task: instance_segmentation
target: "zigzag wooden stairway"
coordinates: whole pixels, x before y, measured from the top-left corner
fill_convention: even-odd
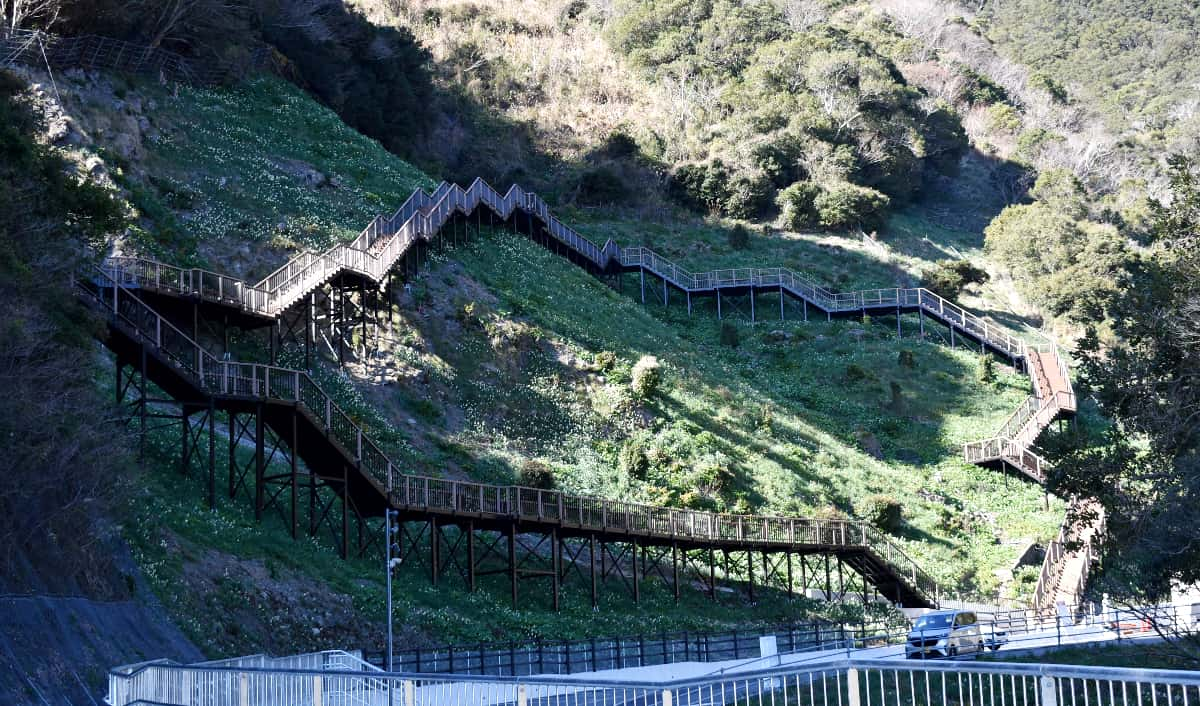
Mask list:
[[[681,573],[692,572],[715,600],[719,551],[746,579],[752,597],[756,580],[791,591],[820,584],[820,559],[824,559],[825,595],[833,597],[831,562],[836,560],[839,592],[846,590],[844,569],[855,572],[865,600],[869,587],[906,606],[936,606],[938,587],[914,562],[877,530],[861,522],[723,515],[642,505],[526,488],[469,483],[402,474],[371,439],[304,371],[253,363],[230,362],[214,356],[107,273],[101,271],[79,285],[85,300],[106,314],[109,329],[103,341],[117,355],[118,397],[136,385],[143,425],[148,411],[148,384],[153,384],[182,405],[185,468],[191,439],[195,455],[201,442],[189,431],[192,416],[202,414],[198,427],[208,426],[207,479],[210,504],[216,502],[215,427],[218,411],[228,416],[230,496],[253,474],[255,516],[277,506],[297,536],[302,505],[308,504],[308,534],[329,528],[345,554],[364,553],[381,540],[381,528],[369,526],[391,508],[403,524],[401,559],[413,560],[423,538],[428,540],[430,577],[435,583],[454,566],[473,590],[478,576],[497,572],[509,576],[515,608],[520,579],[550,579],[554,608],[559,606],[560,585],[573,572],[589,581],[594,606],[600,582],[614,576],[638,599],[640,584],[654,574],[673,586],[678,599]],[[256,453],[249,469],[236,460],[235,450],[244,434],[251,436]],[[271,475],[268,447],[287,456],[288,472]],[[799,562],[800,582],[795,581],[794,560]]]
[[[105,263],[105,276],[115,280],[118,303],[128,299],[187,340],[197,340],[200,322],[217,320],[245,328],[270,327],[273,354],[280,336],[289,336],[309,354],[317,338],[313,314],[322,305],[333,327],[362,325],[365,333],[369,303],[382,285],[389,289],[397,272],[409,273],[428,250],[458,239],[460,224],[503,226],[532,239],[600,277],[638,272],[642,302],[650,295],[667,305],[675,291],[692,311],[694,297],[715,298],[718,317],[732,298],[748,298],[750,317],[757,318],[756,300],[765,295],[777,296],[779,317],[786,318],[789,302],[796,317],[844,318],[883,314],[918,313],[923,334],[927,317],[946,326],[952,346],[962,342],[999,357],[1031,374],[1035,394],[1009,420],[997,437],[966,446],[967,460],[987,464],[1008,462],[1039,482],[1044,478],[1041,459],[1027,449],[1042,428],[1058,415],[1075,410],[1065,365],[1055,348],[1036,349],[1001,328],[922,288],[895,288],[835,293],[785,268],[750,268],[691,273],[644,247],[622,248],[610,241],[601,248],[557,220],[540,198],[514,185],[503,196],[479,179],[468,188],[443,183],[430,195],[418,189],[393,216],[379,216],[352,241],[320,253],[304,252],[256,284],[201,269],[184,269],[142,258],[112,258]],[[500,530],[517,525],[580,536],[614,527],[611,517],[600,523],[568,527],[565,516],[550,514],[533,494],[520,500],[539,504],[533,516],[510,495],[517,490],[491,487],[478,499],[462,500],[452,484],[434,479],[419,479],[435,493],[413,506],[411,477],[400,475],[372,444],[362,448],[357,438],[340,438],[342,443],[336,453],[298,452],[310,469],[343,468],[317,473],[326,483],[349,490],[347,503],[365,518],[383,513],[389,494],[406,513],[433,514],[446,521],[461,520],[458,502],[474,503],[477,524]],[[296,423],[314,432],[329,398],[309,400],[303,395],[322,396],[305,373],[264,366],[244,366],[252,379],[235,367],[232,380],[244,386],[231,398],[265,405],[261,418],[283,438],[298,433],[267,407],[282,405],[307,410]],[[863,550],[865,539],[852,551],[837,550],[821,542],[796,545],[846,558],[865,579],[910,605],[934,603],[936,588],[914,567],[898,572],[879,556],[892,557],[890,543],[882,556]],[[757,539],[735,534],[711,515],[700,522],[717,522],[721,531],[699,539],[680,536],[675,517],[702,515],[655,508],[640,508],[647,518],[664,514],[674,551],[684,547],[774,551],[785,526],[790,539],[795,526],[768,521]],[[173,391],[203,399],[227,399],[224,379],[192,368],[192,383],[169,381]],[[191,321],[191,336],[178,333],[156,310],[176,321]],[[581,514],[588,507],[613,506],[595,499],[572,499]],[[325,415],[325,429],[352,423]],[[188,349],[198,363],[211,358],[206,352]],[[119,352],[128,361],[139,360],[133,349]],[[331,341],[342,358],[343,335]],[[216,407],[244,410],[231,401]],[[295,389],[273,387],[291,379]],[[357,324],[346,310],[357,305]],[[343,528],[344,551],[348,551],[348,528]],[[129,339],[146,343],[146,331]],[[346,469],[366,471],[361,479]],[[147,372],[152,377],[160,372],[153,364]],[[432,520],[429,533],[441,531]],[[650,533],[645,542],[665,535]],[[715,545],[717,537],[733,544]]]

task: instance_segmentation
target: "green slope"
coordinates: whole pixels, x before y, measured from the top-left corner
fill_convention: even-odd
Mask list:
[[[509,481],[532,459],[551,466],[561,487],[611,496],[737,511],[868,514],[881,494],[904,506],[898,540],[945,586],[990,592],[1019,553],[1021,538],[1049,538],[1062,518],[1059,502],[1044,510],[1041,490],[1022,481],[961,463],[958,444],[990,433],[1025,394],[1023,378],[1004,371],[994,383],[980,383],[976,354],[916,340],[917,320],[903,319],[904,338],[896,339],[895,322],[736,323],[740,346],[719,345],[719,325],[705,304],[690,319],[683,308],[642,307],[627,294],[615,292],[566,262],[524,241],[484,234],[473,246],[437,259],[392,316],[399,326],[387,354],[345,377],[330,369],[321,374],[417,471]],[[398,206],[412,189],[434,181],[341,124],[333,115],[284,82],[261,79],[234,89],[165,91],[149,84],[125,88],[157,103],[143,157],[122,163],[121,178],[142,214],[139,246],[159,255],[257,275],[273,268],[296,245],[320,245],[353,235],[373,214]],[[171,482],[165,438],[152,490],[131,504],[129,527],[158,588],[214,654],[277,646],[243,633],[203,635],[234,603],[255,604],[254,572],[226,585],[228,597],[213,600],[209,576],[221,566],[276,565],[301,584],[338,594],[367,620],[378,616],[379,586],[375,566],[338,562],[331,552],[288,540],[279,526],[250,527],[244,505],[209,514],[186,486]],[[769,598],[752,608],[732,597],[717,611],[693,595],[690,608],[672,610],[661,595],[636,608],[615,599],[597,616],[569,597],[564,615],[502,609],[503,594],[436,593],[416,575],[405,588],[402,610],[416,640],[486,638],[493,624],[513,633],[559,636],[624,632],[628,625],[695,627],[804,612]],[[902,271],[833,242],[783,236],[735,256],[756,265],[788,264],[827,278],[834,287],[893,284]],[[696,225],[674,229],[671,239],[686,265],[723,264],[735,255],[721,251],[721,228]],[[657,355],[664,367],[663,389],[646,402],[630,394],[629,369],[643,355]],[[324,644],[301,620],[287,648]],[[298,163],[326,177],[315,184],[296,176]],[[607,226],[634,238],[636,224],[618,220]],[[603,241],[605,225],[581,231]]]

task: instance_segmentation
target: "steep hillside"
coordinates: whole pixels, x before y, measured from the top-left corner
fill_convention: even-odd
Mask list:
[[[1058,502],[1043,512],[1041,490],[998,473],[963,465],[957,445],[988,434],[1022,398],[1023,380],[1003,372],[997,382],[980,383],[978,355],[915,339],[916,321],[903,321],[904,338],[897,340],[888,323],[732,323],[739,346],[728,347],[711,312],[644,307],[605,285],[531,244],[485,235],[468,249],[450,253],[419,278],[393,314],[397,333],[381,356],[353,362],[349,379],[329,369],[320,375],[420,472],[497,480],[511,480],[531,462],[548,465],[560,486],[602,495],[714,509],[869,515],[883,502],[903,506],[897,537],[940,580],[969,591],[995,591],[1026,541],[1052,536],[1062,515]],[[95,137],[140,217],[121,246],[250,274],[266,272],[294,243],[321,244],[354,232],[382,203],[398,204],[410,189],[430,180],[350,130],[289,85],[265,78],[235,89],[171,91],[97,77],[62,86],[82,142]],[[370,642],[381,588],[370,566],[339,562],[327,550],[290,543],[269,523],[257,529],[236,506],[215,515],[201,511],[201,495],[163,477],[130,504],[131,531],[152,580],[195,638],[212,653],[311,646],[333,639]],[[719,226],[689,226],[644,233],[697,267],[736,261],[799,266],[842,287],[876,284],[900,271],[839,239],[772,235],[735,254]],[[444,600],[414,574],[402,610],[416,640],[477,637],[484,626],[502,620],[527,634],[562,635],[615,631],[629,604],[615,604],[594,623],[590,610],[556,617],[537,610],[498,612],[487,593],[463,600],[451,620]],[[636,610],[640,620],[659,609],[658,627],[795,615],[796,609],[763,599],[754,609],[732,604],[701,619],[650,601]],[[270,638],[235,628],[240,619],[268,620],[267,611],[319,594],[344,607],[313,616],[300,609]],[[644,355],[658,356],[664,376],[660,394],[642,402],[629,389],[630,368]],[[125,111],[154,104],[133,133],[107,127],[116,93]],[[626,239],[621,222],[594,226],[593,237]],[[202,616],[227,612],[216,631]],[[165,455],[173,442],[169,436],[155,446]],[[161,455],[162,473],[175,466]]]

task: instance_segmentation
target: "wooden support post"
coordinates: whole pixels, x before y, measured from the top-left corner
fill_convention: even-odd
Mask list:
[[[215,509],[216,503],[216,499],[215,456],[215,401],[211,396],[209,400],[208,421],[208,452],[209,457],[208,462],[207,496],[210,510]]]
[[[779,287],[780,320],[783,321],[785,320],[784,304],[784,289],[782,283]]]
[[[717,305],[718,320],[723,319],[722,314],[721,297],[720,288],[716,289]]]
[[[687,312],[689,316],[692,314],[692,305],[690,293],[690,290],[686,290]]]
[[[837,555],[837,564],[839,587],[839,602],[844,602],[845,588],[842,555]]]
[[[598,595],[596,553],[596,538],[595,534],[590,534],[589,539],[590,582],[591,594],[591,603],[593,610],[598,610]]]
[[[632,580],[633,596],[635,604],[640,602],[640,586],[638,568],[638,542],[634,538],[631,549],[632,553],[631,568]]]
[[[662,282],[663,290],[663,303],[664,307],[668,306],[669,295],[668,290],[668,284],[666,278],[664,277]]]
[[[431,583],[434,587],[438,586],[441,560],[440,555],[440,528],[436,517],[432,517],[429,521],[430,539],[430,573]]]
[[[924,316],[922,308],[918,308],[919,325],[920,335],[923,341],[925,337]]]
[[[831,575],[830,558],[828,552],[824,556],[824,565],[826,582],[825,587],[825,593],[826,601],[832,601],[832,584]]]
[[[803,307],[803,320],[806,324],[808,321],[808,304],[806,299],[802,299]]]
[[[680,598],[679,572],[678,555],[678,546],[677,542],[673,542],[671,547],[672,553],[672,578],[674,598],[675,603],[678,603]]]
[[[752,285],[749,290],[750,302],[751,305],[752,323],[756,321],[755,301],[756,297],[755,290]]]
[[[512,607],[515,610],[518,606],[518,580],[516,550],[515,531],[516,527],[515,523],[510,523],[508,530],[508,551]]]
[[[298,495],[299,491],[298,466],[298,409],[293,406],[291,417],[290,469],[290,525],[291,536],[294,541],[298,535]]]
[[[347,464],[342,464],[342,487],[343,491],[342,498],[342,531],[341,554],[341,559],[347,559],[349,555],[349,496],[348,479],[349,473]]]
[[[305,349],[305,370],[312,371],[312,352],[315,336],[315,322],[316,294],[314,292],[309,294],[307,304],[304,308],[305,310],[305,339],[304,343]]]
[[[180,404],[180,411],[181,433],[181,450],[179,470],[181,476],[185,476],[188,474],[189,460],[189,448],[190,416],[186,404]]]
[[[144,344],[140,349],[139,402],[138,400],[140,422],[139,445],[139,464],[144,467],[147,429],[147,352]]]
[[[754,559],[752,551],[748,551],[745,553],[746,557],[746,564],[748,579],[748,594],[751,604],[755,603],[754,582]]]
[[[237,446],[235,433],[237,413],[231,410],[228,415],[228,433],[227,437],[228,443],[228,490],[229,498],[234,499],[236,490],[235,483],[235,470],[237,466],[235,451]]]
[[[902,338],[901,319],[901,309],[898,303],[896,311],[897,335],[898,339]]]
[[[641,302],[644,306],[645,302],[645,271],[644,266],[639,265],[640,285],[640,292]]]
[[[475,532],[473,520],[469,520],[467,526],[467,556],[468,588],[470,592],[475,592],[476,588],[476,569],[475,546]]]
[[[560,580],[561,546],[557,529],[551,529],[551,561],[553,610],[557,613],[560,609]]]
[[[316,471],[310,467],[308,487],[308,491],[309,506],[308,510],[309,524],[309,536],[312,537],[317,534],[318,524],[317,510],[318,492],[318,481]]]
[[[787,593],[789,600],[794,598],[793,575],[792,556],[792,552],[788,551],[786,554],[786,571]]]
[[[255,521],[260,522],[264,501],[265,453],[264,449],[265,441],[265,426],[263,416],[263,406],[261,402],[256,404],[255,415],[255,488],[254,493],[255,515]]]

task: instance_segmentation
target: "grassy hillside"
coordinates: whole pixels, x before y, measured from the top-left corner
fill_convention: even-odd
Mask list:
[[[916,339],[916,319],[902,321],[903,338],[896,339],[894,322],[735,322],[739,346],[720,345],[719,325],[705,303],[690,319],[682,307],[641,306],[631,297],[632,277],[621,294],[526,241],[484,232],[472,246],[437,259],[393,312],[397,332],[382,355],[352,364],[348,378],[327,367],[318,374],[416,472],[508,481],[532,460],[549,465],[562,488],[601,495],[731,511],[868,515],[880,501],[894,500],[904,507],[897,538],[940,582],[969,591],[995,591],[1026,539],[1051,537],[1062,517],[1060,502],[1045,511],[1040,490],[1020,480],[962,464],[958,444],[990,433],[1025,394],[1023,378],[1003,370],[995,382],[981,383],[977,355]],[[145,84],[67,85],[68,103],[84,131],[97,126],[115,92],[156,109],[148,111],[125,158],[116,156],[111,132],[93,131],[114,175],[137,207],[139,225],[125,246],[247,273],[263,273],[298,244],[316,245],[347,237],[378,210],[389,210],[430,179],[347,128],[292,86],[262,78],[235,89],[168,91]],[[252,526],[244,505],[209,514],[189,486],[174,481],[165,438],[159,442],[159,470],[129,508],[128,529],[156,586],[203,646],[216,653],[358,641],[376,633],[359,623],[379,617],[377,567],[338,560],[326,548],[289,540],[273,522]],[[813,608],[764,599],[751,608],[730,596],[720,609],[673,610],[657,593],[638,608],[614,599],[597,617],[569,597],[561,617],[536,609],[513,613],[494,595],[435,594],[417,574],[405,588],[401,611],[416,640],[488,638],[488,625],[523,634],[562,636],[626,631],[628,625],[699,627],[800,614]],[[903,252],[887,263],[834,236],[762,235],[746,250],[730,252],[720,223],[638,228],[632,222],[580,220],[582,231],[599,240],[649,241],[693,268],[737,263],[796,266],[842,288],[903,282],[928,245],[911,235]],[[631,368],[644,355],[658,356],[664,376],[660,391],[643,400],[630,389]],[[263,643],[270,630],[242,632],[220,615],[252,617],[256,610],[263,627],[282,619],[278,643]],[[338,609],[299,608],[329,596]],[[295,606],[295,616],[270,618],[281,605]],[[1027,570],[1009,591],[1027,590]],[[768,312],[779,303],[765,296],[759,304]]]

